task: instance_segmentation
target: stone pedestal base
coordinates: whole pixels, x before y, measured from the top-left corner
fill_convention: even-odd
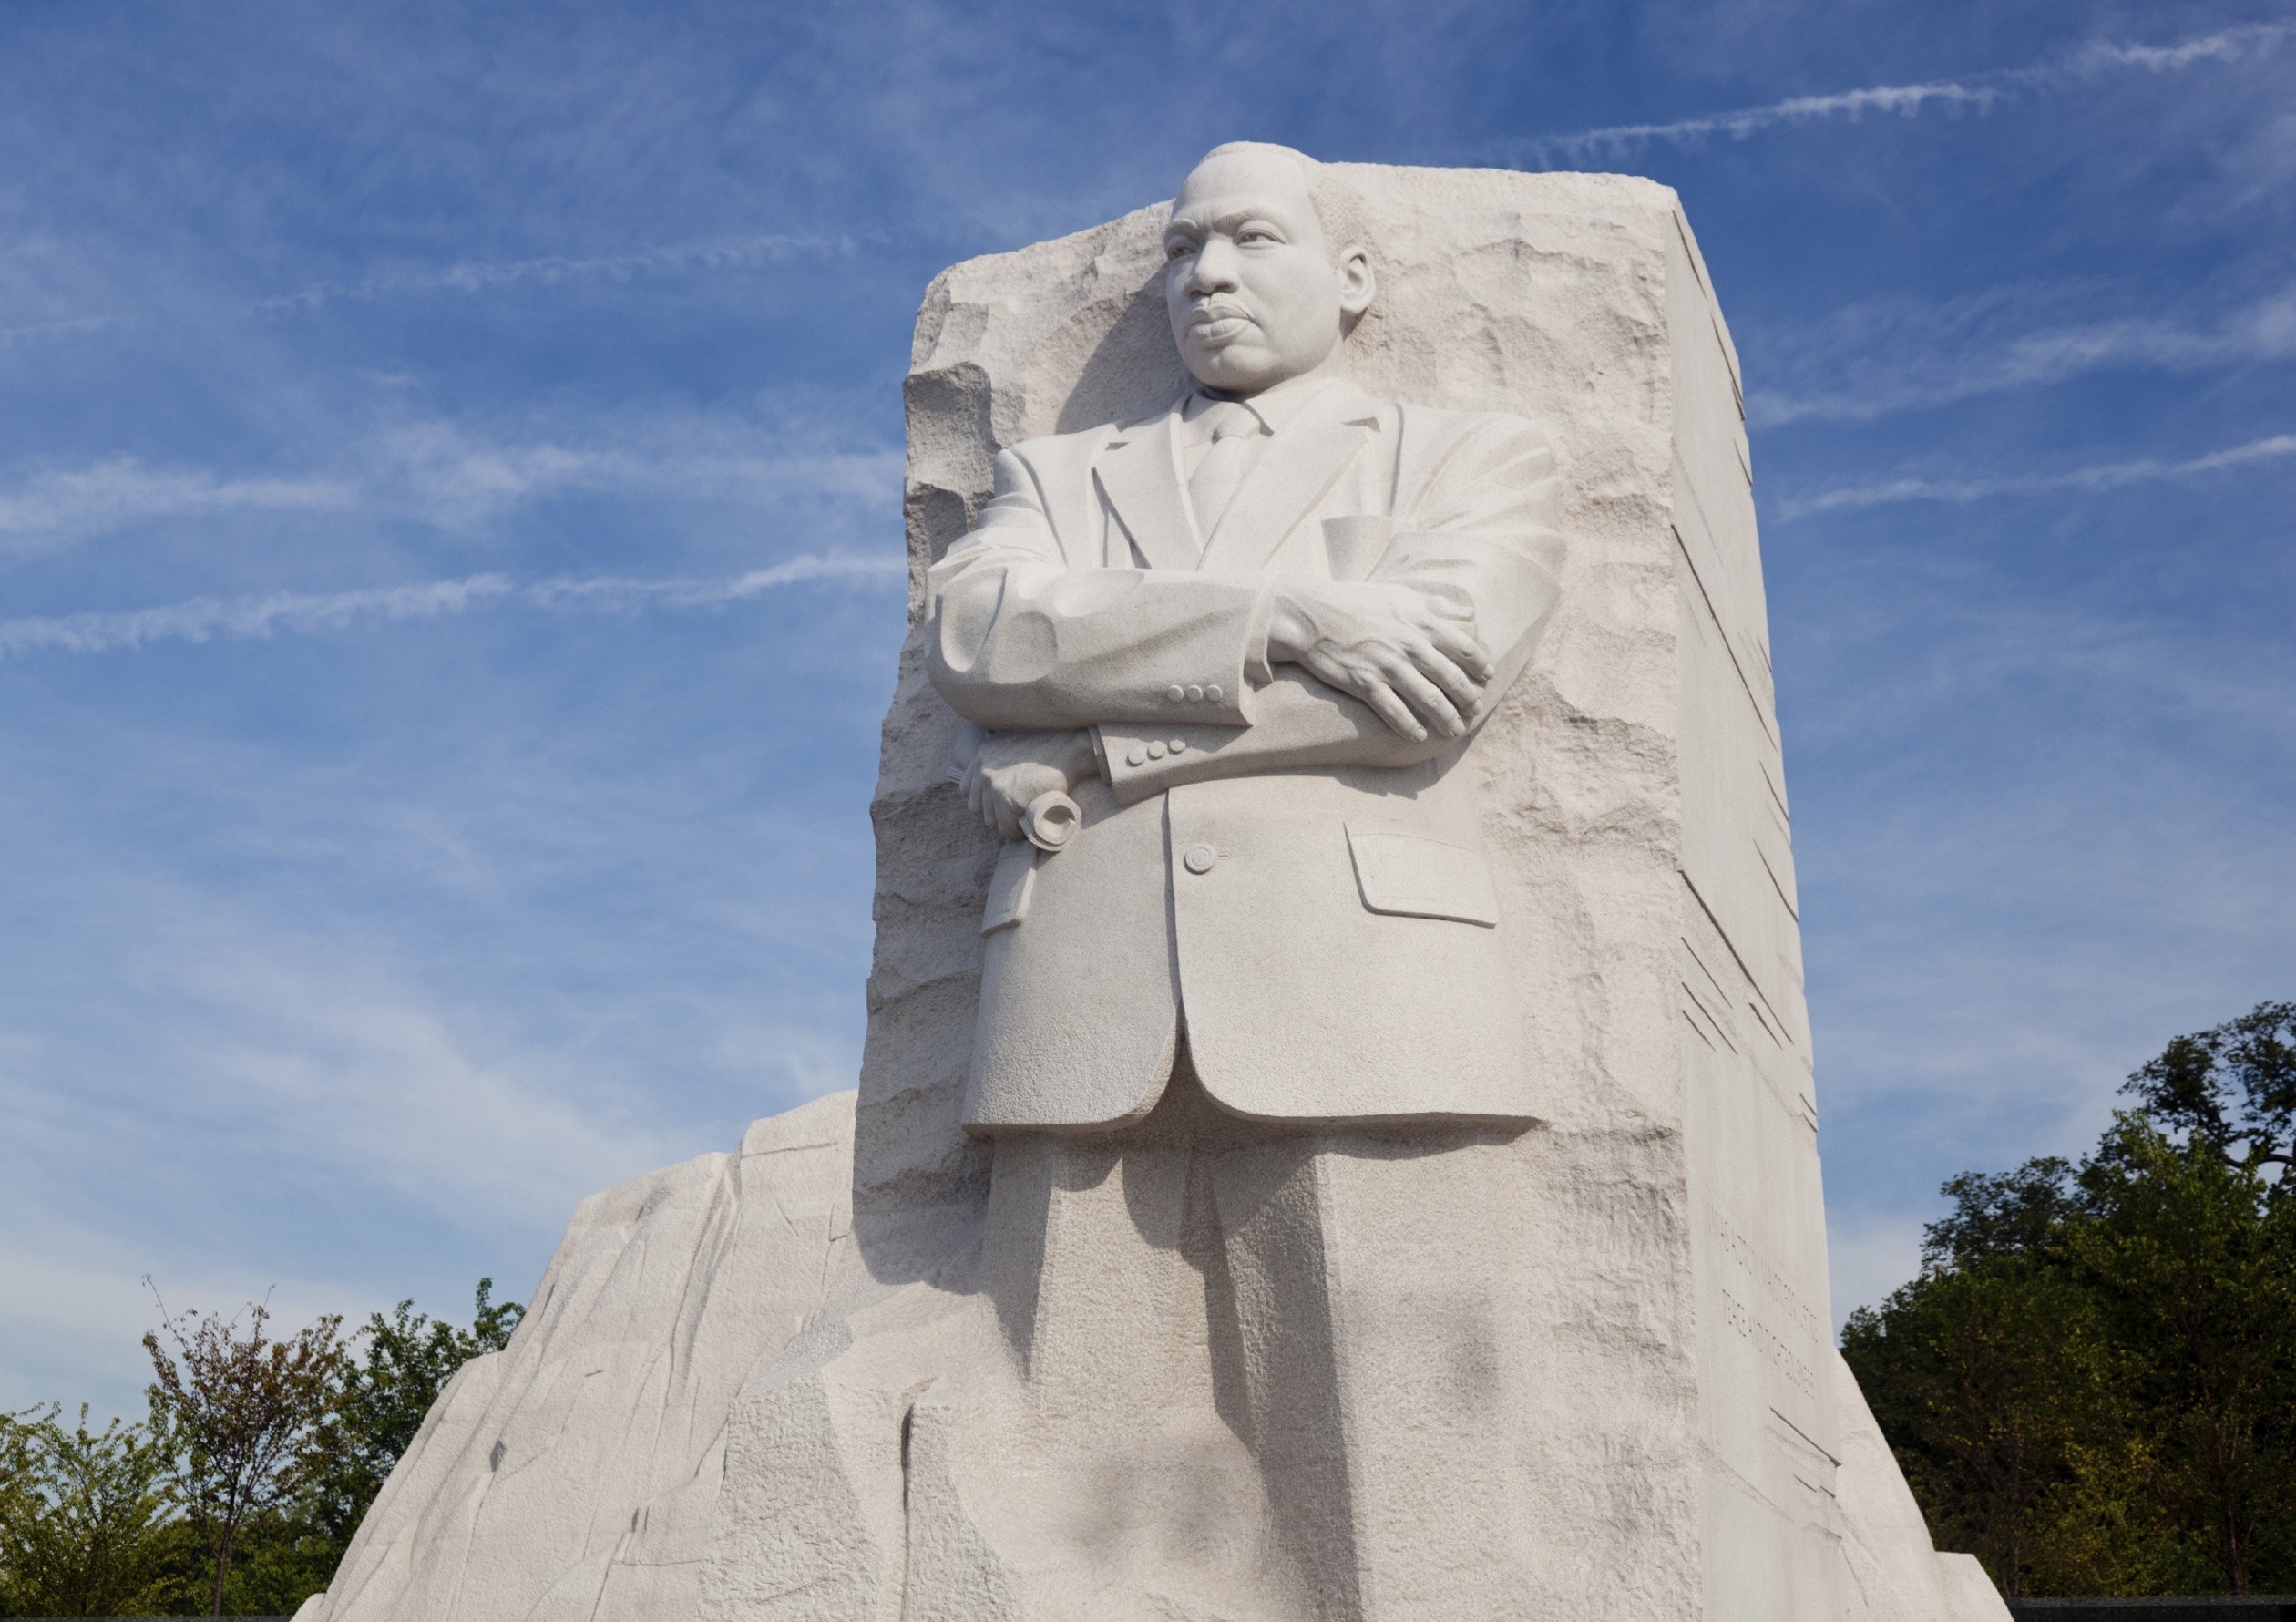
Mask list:
[[[983,1266],[965,1288],[874,1285],[858,1266],[846,1217],[852,1094],[755,1125],[737,1155],[704,1157],[597,1196],[578,1216],[514,1344],[458,1374],[362,1529],[333,1589],[308,1602],[299,1622],[479,1622],[507,1617],[622,1622],[805,1617],[851,1622],[1287,1622],[1291,1617],[1545,1617],[1514,1586],[1535,1557],[1518,1545],[1535,1511],[1488,1488],[1504,1419],[1434,1449],[1459,1470],[1374,1472],[1368,1512],[1434,1523],[1446,1538],[1399,1551],[1354,1544],[1349,1485],[1298,1512],[1324,1545],[1292,1532],[1271,1501],[1249,1438],[1248,1393],[1224,1396],[1220,1368],[1245,1368],[1245,1349],[1192,1358],[1178,1327],[1219,1311],[1184,1211],[1164,1227],[1159,1288],[1109,1272],[1069,1296],[1079,1311],[1128,1319],[1129,1340],[1056,1346],[1064,1327],[1027,1315],[1028,1362]],[[1844,1446],[1830,1553],[1840,1622],[2000,1622],[2008,1613],[1971,1556],[1932,1554],[1919,1512],[1840,1359],[1828,1364]],[[1135,1210],[1173,1207],[1135,1177],[1102,1152],[1043,1151],[1004,1186],[1061,1206],[1058,1244],[1121,1222],[1126,1248],[1141,1237]],[[1479,1341],[1464,1336],[1449,1372],[1480,1386]],[[1624,1595],[1595,1614],[1658,1617]],[[1425,1299],[1392,1309],[1435,1319]],[[1407,1381],[1391,1412],[1412,1412]]]

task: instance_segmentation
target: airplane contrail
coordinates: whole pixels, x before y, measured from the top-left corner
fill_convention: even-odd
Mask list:
[[[45,651],[92,653],[140,647],[155,642],[264,639],[279,631],[314,633],[369,623],[435,619],[491,605],[520,605],[548,610],[624,611],[652,606],[690,609],[746,601],[779,587],[812,580],[885,579],[907,575],[904,559],[806,554],[733,577],[645,580],[610,576],[554,578],[522,583],[497,572],[452,580],[319,594],[276,592],[225,598],[203,597],[144,609],[0,621],[0,656],[23,656]]]

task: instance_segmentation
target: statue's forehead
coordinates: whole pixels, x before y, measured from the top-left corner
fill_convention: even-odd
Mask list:
[[[1235,214],[1260,210],[1289,213],[1312,207],[1305,180],[1295,162],[1272,155],[1239,154],[1206,159],[1187,176],[1173,203],[1174,216],[1216,220]]]

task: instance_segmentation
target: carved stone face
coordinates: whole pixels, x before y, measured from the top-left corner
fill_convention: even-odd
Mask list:
[[[1354,249],[1336,266],[1299,166],[1278,154],[1246,151],[1209,158],[1189,175],[1175,200],[1166,236],[1165,298],[1174,335],[1184,364],[1200,384],[1245,396],[1297,377],[1341,369],[1346,325],[1369,304],[1373,285],[1367,254]]]

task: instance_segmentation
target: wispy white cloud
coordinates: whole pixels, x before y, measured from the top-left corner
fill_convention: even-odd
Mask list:
[[[258,307],[268,310],[311,308],[343,300],[369,300],[388,295],[437,292],[480,293],[527,284],[549,285],[585,280],[625,281],[647,274],[753,266],[804,256],[830,256],[853,252],[858,240],[849,236],[758,234],[748,236],[640,248],[618,254],[582,256],[552,255],[519,260],[460,262],[442,268],[384,271],[349,281],[324,281],[260,301]]]
[[[161,1315],[141,1275],[158,1264],[169,1309],[232,1311],[249,1301],[268,1299],[276,1324],[296,1329],[325,1311],[361,1313],[384,1304],[365,1292],[233,1268],[229,1258],[209,1258],[169,1267],[109,1237],[36,1216],[14,1227],[0,1245],[0,1290],[12,1304],[11,1320],[0,1333],[0,1410],[60,1398],[93,1401],[98,1425],[112,1415],[140,1417],[140,1387],[151,1372],[138,1342]]]
[[[311,634],[375,623],[435,619],[500,603],[565,611],[630,611],[649,607],[692,609],[742,603],[789,584],[823,580],[886,580],[906,576],[904,559],[805,554],[774,565],[726,578],[646,580],[608,576],[551,579],[520,584],[495,572],[404,586],[316,594],[278,592],[227,598],[204,597],[141,610],[23,618],[0,622],[0,656],[22,656],[44,651],[91,653],[137,648],[156,642],[263,639],[282,631]]]
[[[2115,68],[2171,73],[2205,62],[2230,63],[2252,55],[2265,55],[2296,32],[2296,24],[2258,24],[2233,27],[2163,47],[2096,41],[2054,63],[1912,84],[1870,87],[1827,94],[1796,97],[1769,104],[1669,122],[1616,126],[1540,139],[1511,149],[1520,159],[1545,166],[1559,159],[1574,161],[1596,155],[1616,157],[1655,141],[1687,145],[1717,137],[1741,140],[1773,128],[1860,118],[1871,114],[1912,118],[1933,108],[1984,112],[2015,96],[2059,91]]]
[[[133,324],[139,317],[118,315],[97,315],[0,327],[0,347],[60,338],[113,329]]]
[[[1758,427],[1778,426],[1801,419],[1860,420],[2017,388],[2045,386],[2097,370],[2122,366],[2185,371],[2296,357],[2296,286],[2272,293],[2209,323],[2144,316],[2043,325],[2016,335],[1997,334],[2002,313],[2019,302],[2008,293],[1987,294],[1939,309],[1853,307],[1766,344],[1772,366],[1809,381],[1749,392],[1748,419]]]
[[[0,549],[22,553],[46,550],[109,528],[158,516],[237,508],[292,509],[340,508],[354,499],[354,488],[334,478],[220,478],[203,469],[152,468],[134,457],[119,457],[77,469],[48,469],[31,474],[15,491],[0,491]]]
[[[1848,488],[1785,501],[1778,509],[1780,519],[1791,519],[1816,513],[1912,501],[1966,502],[2007,496],[2045,494],[2061,490],[2091,491],[2194,476],[2296,456],[2296,435],[2279,435],[2191,458],[2173,461],[2146,457],[2098,464],[2055,474],[1962,480],[1903,478],[1873,485]]]
[[[2296,24],[2259,24],[2241,26],[2163,47],[2096,41],[2076,51],[2057,71],[2070,77],[2112,67],[2138,67],[2158,73],[2176,71],[2202,61],[2232,62],[2250,54],[2264,54],[2296,32]]]
[[[541,608],[598,606],[611,609],[632,609],[654,604],[684,609],[718,606],[747,601],[784,585],[831,579],[888,579],[907,576],[906,558],[807,554],[774,565],[723,579],[646,580],[613,577],[549,580],[526,588],[521,595]]]
[[[1854,120],[1871,112],[1912,117],[1932,106],[1986,109],[2011,95],[2030,77],[2029,70],[2012,70],[1965,80],[1871,87],[1829,94],[1798,97],[1762,106],[1665,123],[1614,126],[1541,139],[1531,148],[1544,160],[1549,149],[1575,159],[1597,153],[1615,155],[1653,141],[1687,143],[1717,136],[1740,139],[1774,127],[1846,118]]]
[[[425,423],[394,431],[358,451],[363,483],[379,503],[451,528],[479,524],[510,504],[569,492],[614,493],[772,504],[806,497],[890,505],[901,488],[903,453],[891,447],[857,449],[820,443],[817,430],[789,436],[748,420],[680,419],[613,428],[608,437],[505,443],[473,435],[450,423]]]
[[[901,488],[901,451],[825,443],[817,426],[786,430],[749,419],[678,416],[661,420],[605,423],[577,437],[507,441],[477,435],[451,423],[425,422],[391,428],[354,444],[324,468],[291,477],[226,477],[200,467],[155,467],[134,457],[113,457],[81,468],[34,470],[0,493],[0,555],[38,556],[132,524],[236,509],[350,511],[409,518],[453,529],[476,529],[518,503],[569,493],[610,493],[778,507],[806,498],[890,507]]]
[[[596,1100],[568,1095],[567,1076],[551,1074],[556,1055],[507,1042],[484,1020],[374,966],[344,960],[338,950],[317,950],[312,964],[290,961],[272,941],[261,950],[236,950],[227,940],[212,965],[188,977],[216,1028],[189,1032],[189,1063],[207,1080],[203,1103],[225,1120],[244,1111],[264,1122],[249,1127],[296,1159],[388,1187],[428,1210],[546,1223],[562,1218],[570,1198],[678,1157],[676,1134],[651,1124],[641,1109],[601,1111]]]
[[[852,235],[756,234],[639,247],[620,253],[592,255],[546,255],[517,260],[463,260],[445,266],[396,268],[351,278],[324,280],[229,308],[274,313],[314,310],[329,304],[438,293],[475,294],[528,286],[548,287],[589,281],[627,282],[649,276],[762,266],[800,258],[848,256],[869,239]],[[104,313],[0,326],[0,348],[90,334],[138,325],[152,318],[145,313]]]

